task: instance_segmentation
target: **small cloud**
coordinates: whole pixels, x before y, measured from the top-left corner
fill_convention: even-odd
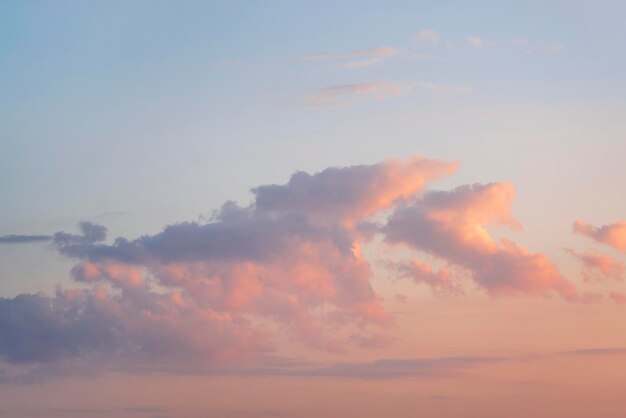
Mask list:
[[[612,247],[617,250],[626,253],[626,221],[620,221],[613,223],[596,227],[582,220],[576,220],[572,227],[574,233],[582,235],[595,241]]]
[[[18,244],[29,243],[44,242],[52,240],[52,236],[48,235],[6,235],[4,236],[0,236],[0,244]]]
[[[466,40],[469,45],[473,47],[478,48],[482,47],[484,45],[484,41],[481,37],[477,36],[469,36],[465,38],[467,39]]]
[[[582,263],[582,273],[583,279],[587,282],[600,278],[608,278],[616,280],[622,280],[626,268],[622,263],[610,256],[596,251],[579,253],[569,248],[565,248],[564,251],[573,256]]]
[[[296,58],[300,61],[309,61],[332,60],[344,59],[365,58],[383,58],[390,57],[397,54],[398,51],[395,47],[385,46],[369,49],[344,52],[320,52],[301,56]]]
[[[355,69],[364,68],[380,64],[385,60],[397,54],[398,50],[394,47],[386,46],[376,48],[343,52],[322,52],[305,55],[296,58],[300,61],[340,61],[338,67],[342,69]]]
[[[434,30],[430,29],[424,29],[413,36],[412,38],[415,43],[422,44],[437,44],[440,40],[440,36],[438,32]]]
[[[413,279],[417,283],[422,283],[428,285],[437,294],[443,296],[451,296],[463,294],[463,290],[455,278],[454,278],[449,270],[445,268],[435,271],[432,266],[419,260],[414,260],[407,263],[392,263],[391,267],[397,271],[401,276]]]
[[[626,348],[618,347],[616,348],[595,348],[581,349],[561,352],[556,355],[571,356],[595,356],[618,355],[626,355]]]
[[[379,100],[383,100],[395,95],[402,93],[403,89],[395,83],[391,82],[373,82],[369,83],[364,83],[336,85],[316,90],[304,100],[305,104],[312,107],[344,107],[356,101],[370,100],[372,99]]]

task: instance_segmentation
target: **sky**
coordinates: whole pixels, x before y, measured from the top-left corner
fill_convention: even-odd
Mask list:
[[[619,1],[388,1],[0,1],[0,418],[219,418],[281,417],[296,418],[523,418],[619,418],[626,409],[626,334],[622,332],[626,315],[626,118],[626,3]]]

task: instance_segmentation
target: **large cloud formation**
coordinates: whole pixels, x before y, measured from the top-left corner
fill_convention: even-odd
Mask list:
[[[159,233],[133,239],[119,238],[107,243],[107,228],[87,222],[80,223],[80,234],[61,232],[45,237],[59,253],[77,262],[70,275],[80,289],[59,290],[51,296],[40,293],[0,299],[0,357],[6,366],[4,376],[23,369],[65,364],[71,369],[94,363],[125,369],[141,367],[171,369],[182,365],[222,367],[231,360],[253,359],[272,352],[275,334],[283,332],[311,348],[341,352],[349,344],[378,348],[394,341],[385,330],[393,321],[371,284],[372,270],[360,247],[381,233],[387,242],[406,245],[437,258],[452,266],[435,272],[432,266],[418,260],[405,264],[395,261],[391,264],[400,273],[432,287],[437,293],[458,294],[463,292],[454,274],[467,270],[474,282],[491,294],[546,294],[554,291],[570,301],[577,298],[574,287],[543,254],[532,253],[508,240],[494,241],[485,228],[493,223],[518,227],[510,212],[514,191],[510,184],[502,183],[458,187],[451,191],[423,192],[430,182],[453,173],[458,164],[419,157],[402,160],[389,160],[376,164],[327,169],[313,175],[297,171],[285,185],[264,185],[251,190],[255,199],[246,207],[227,201],[208,223],[184,222],[167,226]],[[382,227],[371,219],[382,214],[389,219]]]
[[[81,234],[56,233],[51,238],[53,248],[78,262],[71,272],[73,279],[85,287],[77,290],[59,290],[56,295],[20,295],[12,299],[0,299],[0,354],[6,362],[16,364],[43,363],[97,355],[114,364],[147,361],[177,362],[183,359],[201,359],[210,363],[270,350],[271,331],[282,328],[310,347],[338,351],[349,342],[370,346],[372,341],[392,341],[374,329],[388,326],[392,321],[370,283],[371,271],[368,261],[363,258],[359,246],[372,236],[365,233],[361,223],[377,213],[418,195],[429,182],[454,172],[458,164],[417,157],[404,160],[389,160],[378,164],[326,169],[318,174],[295,173],[286,185],[261,186],[253,190],[255,198],[247,208],[227,201],[209,223],[186,222],[167,226],[162,232],[132,240],[118,238],[111,244],[106,243],[106,227],[86,222],[79,224]],[[331,336],[324,330],[329,326],[346,329]]]

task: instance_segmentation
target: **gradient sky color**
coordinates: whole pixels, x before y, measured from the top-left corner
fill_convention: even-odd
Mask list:
[[[55,418],[353,417],[494,418],[619,418],[625,416],[626,321],[626,118],[626,3],[619,1],[393,2],[331,1],[136,1],[0,1],[0,417]]]

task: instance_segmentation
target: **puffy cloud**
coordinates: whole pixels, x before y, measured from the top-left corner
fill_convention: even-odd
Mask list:
[[[543,254],[531,252],[505,239],[494,241],[485,228],[490,225],[497,224],[519,227],[518,222],[511,216],[510,208],[515,195],[513,185],[506,183],[494,183],[485,185],[462,186],[447,192],[440,191],[428,193],[414,203],[397,208],[384,228],[386,240],[391,243],[402,243],[467,269],[474,281],[492,294],[544,294],[553,290],[570,300],[577,297],[573,285],[560,274],[556,266]]]
[[[352,224],[390,207],[400,199],[405,200],[413,197],[424,188],[426,184],[438,178],[452,174],[458,168],[458,164],[420,157],[413,157],[406,160],[391,159],[379,164],[354,166],[346,168],[329,168],[319,173],[312,175],[302,172],[294,173],[287,185],[272,185],[258,187],[254,189],[256,207],[260,210],[271,211],[275,210],[305,212],[319,218],[330,219]]]
[[[461,286],[454,278],[448,269],[443,268],[435,272],[432,266],[419,260],[414,260],[408,263],[392,263],[392,266],[403,276],[411,278],[417,283],[423,283],[431,287],[435,293],[443,295],[455,295],[463,293]]]
[[[0,298],[0,352],[4,360],[10,363],[47,363],[79,357],[96,357],[105,364],[109,362],[200,359],[225,359],[248,350],[253,351],[267,348],[260,333],[250,329],[242,319],[202,307],[175,291],[163,294],[152,292],[146,288],[134,292],[110,293],[101,286],[90,290],[78,289],[59,291],[52,297],[42,293],[30,295],[23,294],[11,299]]]
[[[133,239],[118,238],[107,244],[105,227],[87,222],[80,223],[80,234],[57,232],[52,238],[54,249],[78,262],[71,272],[73,279],[88,288],[61,292],[51,297],[39,294],[0,300],[0,355],[6,362],[46,364],[96,356],[103,357],[99,362],[123,367],[138,360],[170,362],[201,358],[207,363],[268,350],[270,334],[279,328],[288,330],[298,341],[321,349],[339,351],[346,342],[368,347],[381,347],[392,340],[380,330],[392,321],[370,283],[372,272],[368,262],[361,253],[360,246],[372,237],[376,228],[366,222],[374,215],[419,195],[428,183],[455,171],[457,164],[417,157],[404,160],[389,160],[378,164],[327,169],[317,174],[295,173],[287,184],[261,186],[253,189],[254,200],[247,208],[227,201],[208,223],[186,222],[166,226],[162,232]],[[326,332],[329,325],[344,329],[331,338]],[[265,334],[257,331],[259,323],[264,323]]]
[[[622,252],[626,253],[626,221],[622,221],[598,227],[593,226],[590,224],[581,220],[576,220],[572,227],[575,234],[576,233],[585,236],[595,241],[612,247]]]
[[[622,280],[625,269],[624,264],[610,256],[596,252],[587,252],[579,253],[566,247],[565,251],[580,261],[583,266],[582,274],[585,281],[590,281],[597,277],[599,273],[601,276],[617,280]]]

